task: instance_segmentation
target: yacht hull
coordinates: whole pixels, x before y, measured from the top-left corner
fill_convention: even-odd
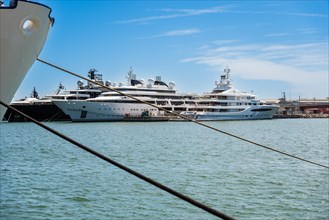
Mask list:
[[[256,107],[249,107],[242,111],[238,112],[196,112],[187,114],[181,113],[190,118],[193,119],[200,121],[212,121],[233,120],[249,120],[268,119],[272,119],[274,114],[278,111],[278,106],[258,106]]]
[[[43,47],[50,27],[54,20],[50,16],[51,9],[48,7],[37,3],[24,1],[18,1],[16,5],[12,7],[0,7],[0,33],[1,37],[0,46],[1,50],[0,59],[0,100],[8,104],[9,104],[28,71],[40,53]],[[0,105],[0,120],[3,116],[5,114],[6,108]]]
[[[127,116],[132,117],[140,117],[144,111],[150,112],[151,116],[155,116],[158,115],[158,110],[155,108],[145,104],[139,103],[132,104],[124,103],[117,103],[95,102],[81,101],[77,100],[73,101],[61,100],[53,100],[52,102],[66,114],[70,116],[71,120],[75,122],[105,121],[123,121]]]
[[[128,116],[136,117],[140,116],[143,112],[147,111],[151,113],[151,116],[159,116],[159,111],[153,107],[145,104],[139,103],[131,104],[123,103],[117,102],[119,103],[94,102],[84,101],[74,100],[76,101],[60,100],[53,100],[52,102],[74,121],[76,122],[99,121],[122,121]],[[278,109],[278,106],[257,106],[253,107],[249,107],[244,110],[240,112],[227,112],[223,113],[219,112],[182,112],[181,114],[192,119],[200,121],[210,121],[233,120],[248,120],[267,119],[271,119]]]

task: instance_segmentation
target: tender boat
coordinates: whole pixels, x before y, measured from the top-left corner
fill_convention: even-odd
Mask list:
[[[54,23],[54,19],[50,17],[51,9],[45,5],[30,1],[25,1],[21,0],[15,1],[11,0],[8,6],[4,4],[0,6],[0,46],[1,50],[0,59],[0,98],[2,102],[9,104],[25,76],[28,71],[43,48],[50,26]],[[0,105],[0,118],[1,120],[6,110],[6,108]]]

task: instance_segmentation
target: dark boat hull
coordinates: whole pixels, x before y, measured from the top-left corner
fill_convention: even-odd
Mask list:
[[[24,104],[16,105],[10,105],[13,107],[39,121],[69,121],[71,120],[69,116],[65,115],[59,108],[52,103],[48,103],[44,104],[30,104],[22,105]],[[28,121],[27,119],[15,112],[9,109],[8,108],[3,118],[4,121],[13,122],[24,122]]]

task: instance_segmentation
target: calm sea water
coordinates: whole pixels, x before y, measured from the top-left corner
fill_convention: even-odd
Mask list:
[[[65,123],[46,123],[51,127],[112,158],[117,161],[216,209],[238,219],[329,219],[329,170],[315,166],[271,152],[188,122],[122,123]],[[0,219],[217,219],[211,215],[152,186],[85,152],[31,123],[1,123],[1,150],[0,154],[1,164]],[[275,120],[216,122],[207,123],[215,127],[276,148],[325,165],[329,163],[329,149],[328,144],[329,119],[285,119]]]

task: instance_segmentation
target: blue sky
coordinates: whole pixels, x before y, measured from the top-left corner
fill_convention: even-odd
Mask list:
[[[57,1],[41,0],[36,2],[45,4],[52,8],[52,15],[56,21],[50,32],[40,58],[85,76],[90,68],[95,68],[103,75],[103,79],[113,82],[126,82],[125,75],[131,66],[138,78],[149,79],[161,74],[164,82],[175,81],[178,92],[186,92],[200,93],[210,91],[226,65],[230,67],[233,84],[237,89],[247,92],[252,91],[262,99],[281,97],[282,92],[286,92],[288,98],[324,98],[329,96],[328,89],[328,1],[161,1]],[[36,61],[31,68],[16,94],[15,99],[29,96],[34,86],[41,96],[53,93],[61,81],[67,89],[75,89],[77,79]]]

